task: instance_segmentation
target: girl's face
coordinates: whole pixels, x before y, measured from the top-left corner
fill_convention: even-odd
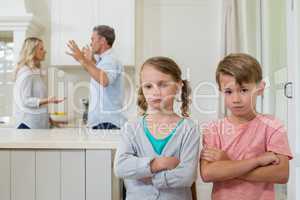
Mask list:
[[[222,74],[221,73],[220,78],[221,91],[224,97],[225,104],[226,108],[228,108],[235,117],[242,118],[249,116],[249,114],[251,114],[255,113],[256,101],[257,96],[262,94],[264,86],[264,84],[262,83],[257,85],[256,83],[244,83],[241,85],[238,84],[233,76]]]
[[[35,60],[41,62],[39,61],[43,61],[45,58],[46,51],[45,51],[44,47],[43,42],[39,42],[36,48],[35,55]]]
[[[180,83],[174,81],[171,75],[163,73],[153,67],[153,66],[149,65],[145,65],[142,70],[141,73],[141,85],[144,96],[148,105],[148,109],[154,111],[152,110],[161,111],[173,111],[173,108],[174,98],[179,88]]]

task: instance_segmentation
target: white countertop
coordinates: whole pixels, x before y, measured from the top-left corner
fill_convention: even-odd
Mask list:
[[[0,128],[0,149],[116,149],[118,145],[119,141],[119,130],[95,130],[84,128],[73,128],[51,129],[32,129],[28,130],[24,129],[4,128]]]

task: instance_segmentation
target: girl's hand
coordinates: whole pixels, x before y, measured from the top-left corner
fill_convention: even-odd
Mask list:
[[[141,181],[145,184],[147,185],[152,184],[152,177],[146,177],[139,180]]]
[[[180,160],[175,157],[161,157],[159,158],[155,158],[150,164],[151,172],[154,173],[166,170],[171,170],[177,167],[177,166],[180,162]]]
[[[266,152],[256,158],[258,162],[259,165],[262,166],[266,166],[272,164],[276,165],[280,163],[280,159],[272,152]]]
[[[201,154],[201,159],[206,160],[210,162],[213,162],[223,160],[230,160],[230,159],[225,152],[219,149],[215,148],[210,148],[206,147],[202,149]]]
[[[178,165],[180,162],[180,160],[175,157],[164,157],[162,158],[163,160],[163,164],[164,164],[166,169],[169,170],[175,169]]]

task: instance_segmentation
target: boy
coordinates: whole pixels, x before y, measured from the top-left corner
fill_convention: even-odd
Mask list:
[[[216,73],[216,80],[218,84],[220,92],[224,95],[225,106],[231,113],[223,119],[211,123],[205,127],[203,137],[203,148],[200,161],[201,166],[200,169],[202,179],[206,182],[213,182],[212,199],[217,200],[271,200],[275,199],[274,187],[274,183],[279,183],[283,184],[288,181],[289,173],[289,161],[292,157],[288,142],[286,130],[280,121],[269,115],[258,114],[255,109],[256,105],[256,97],[263,94],[265,84],[262,80],[262,70],[257,60],[246,54],[239,53],[226,56],[219,64]]]

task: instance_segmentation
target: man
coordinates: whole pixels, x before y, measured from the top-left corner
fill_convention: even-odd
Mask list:
[[[90,47],[84,47],[81,52],[74,40],[69,41],[67,44],[71,52],[66,52],[81,64],[91,77],[90,86],[90,91],[88,121],[88,126],[94,129],[119,129],[127,119],[121,113],[122,106],[123,90],[122,75],[123,67],[114,55],[112,49],[113,44],[115,40],[115,32],[113,28],[105,25],[101,25],[93,28]]]

